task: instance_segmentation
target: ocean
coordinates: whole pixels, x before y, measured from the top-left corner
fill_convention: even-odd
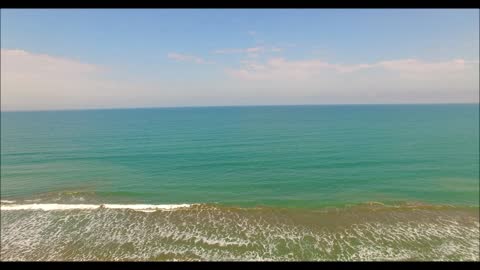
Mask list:
[[[479,201],[479,104],[443,104],[439,105],[356,105],[201,107],[24,112],[1,112],[1,260],[121,261],[142,260],[264,260],[285,261],[416,260],[480,260]]]

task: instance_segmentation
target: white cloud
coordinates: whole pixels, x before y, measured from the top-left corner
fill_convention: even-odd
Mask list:
[[[246,53],[250,53],[259,52],[263,50],[263,47],[251,47],[249,48],[239,48],[227,49],[223,49],[215,50],[214,53],[217,54],[229,54]]]
[[[243,54],[252,55],[256,54],[257,55],[261,53],[274,52],[278,52],[282,51],[282,48],[274,47],[254,46],[256,47],[240,48],[220,49],[213,51],[213,53],[218,54]]]
[[[1,110],[34,110],[57,109],[103,108],[116,107],[158,106],[161,102],[168,103],[175,99],[175,89],[160,83],[137,82],[122,78],[112,79],[113,71],[107,68],[74,60],[43,54],[37,54],[21,50],[1,49]]]
[[[21,50],[15,50],[1,49],[2,60],[4,60],[8,71],[13,72],[21,71],[21,73],[28,72],[34,72],[39,75],[41,75],[46,72],[56,72],[60,75],[67,76],[75,74],[86,74],[96,72],[101,70],[100,66],[78,62],[74,60],[57,57],[53,57],[43,54],[34,54]],[[44,64],[40,66],[35,65],[35,64],[40,62]],[[70,67],[67,69],[64,67]]]
[[[262,47],[254,47],[250,48],[246,48],[248,49],[244,50],[248,53],[256,53],[264,50],[264,48]]]
[[[472,61],[466,61],[462,59],[457,59],[449,61],[437,62],[429,62],[412,59],[384,61],[370,64],[336,64],[316,59],[291,61],[283,58],[272,58],[264,63],[260,63],[253,61],[242,61],[242,68],[227,70],[229,74],[242,79],[251,80],[259,80],[264,79],[268,80],[297,79],[306,79],[317,76],[320,73],[349,73],[369,69],[381,69],[394,72],[398,74],[420,74],[425,75],[432,74],[462,72],[474,66],[478,66],[478,62]]]
[[[254,46],[256,47],[241,48],[225,49],[221,49],[213,51],[213,53],[218,54],[242,54],[247,56],[248,58],[253,59],[257,58],[262,55],[264,55],[267,53],[277,53],[282,51],[284,49],[276,47]]]
[[[204,64],[209,63],[209,62],[200,57],[184,54],[183,54],[172,52],[167,55],[168,58],[178,61],[182,61],[193,62],[199,64]]]
[[[457,59],[448,61],[438,62],[427,62],[414,59],[404,59],[406,60],[401,60],[383,61],[376,64],[372,65],[372,67],[378,66],[386,69],[400,72],[411,73],[422,73],[451,72],[461,71],[467,68],[467,65],[472,62],[468,62],[462,59]]]
[[[238,81],[231,84],[242,88],[244,92],[253,95],[261,96],[265,95],[284,100],[288,103],[388,103],[449,102],[479,102],[479,70],[478,61],[467,61],[460,59],[445,61],[424,61],[412,59],[384,61],[367,64],[342,64],[332,63],[316,59],[300,60],[288,60],[284,58],[272,58],[266,61],[243,60],[240,67],[226,70],[232,79]]]

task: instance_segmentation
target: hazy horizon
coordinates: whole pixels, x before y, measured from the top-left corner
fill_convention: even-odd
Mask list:
[[[2,112],[40,112],[63,111],[73,111],[96,110],[124,110],[133,109],[131,110],[140,109],[165,109],[198,108],[206,108],[229,107],[284,107],[307,106],[376,106],[395,106],[422,105],[433,105],[431,106],[440,105],[480,105],[480,102],[464,102],[450,103],[444,102],[446,103],[336,103],[326,104],[319,103],[305,104],[263,104],[241,105],[216,105],[180,106],[167,106],[145,107],[109,107],[87,108],[81,108],[77,109],[75,108],[53,109],[25,110],[0,110]]]

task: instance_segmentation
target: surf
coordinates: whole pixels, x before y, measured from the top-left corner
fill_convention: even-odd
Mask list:
[[[161,210],[165,211],[177,209],[182,208],[189,208],[194,204],[161,204],[157,205],[151,204],[68,204],[46,203],[43,204],[16,204],[0,205],[1,211],[29,210],[57,211],[68,210],[90,210],[106,208],[107,209],[129,209],[137,211],[151,212]]]

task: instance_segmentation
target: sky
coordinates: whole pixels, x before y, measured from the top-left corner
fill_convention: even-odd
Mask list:
[[[444,9],[216,9],[39,9],[1,9],[1,110],[42,110],[198,106],[325,104],[479,103],[479,10]]]

